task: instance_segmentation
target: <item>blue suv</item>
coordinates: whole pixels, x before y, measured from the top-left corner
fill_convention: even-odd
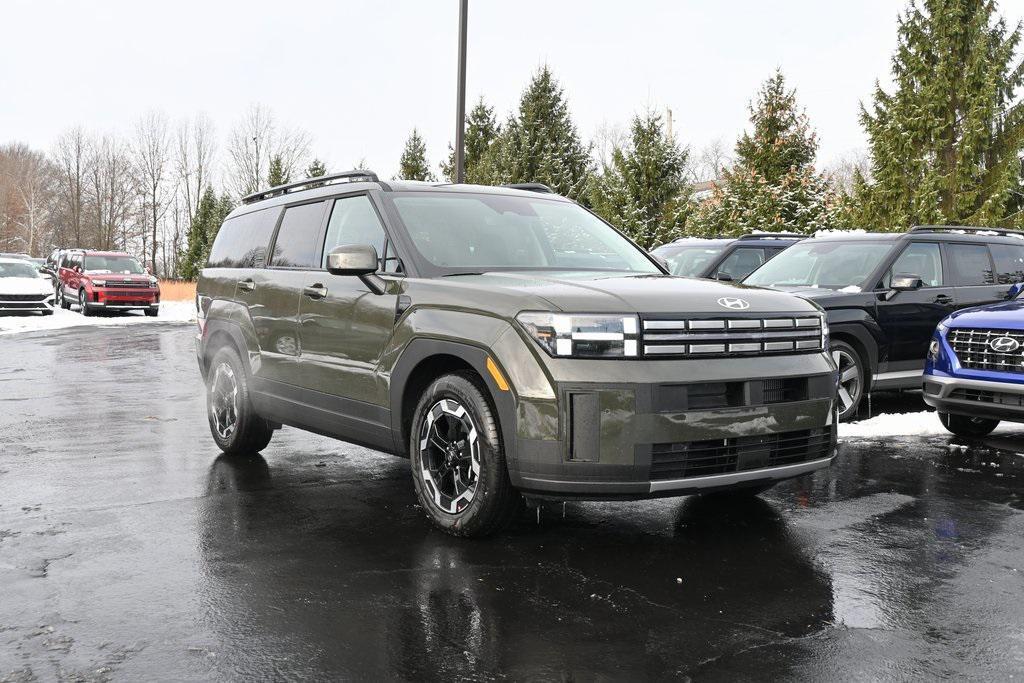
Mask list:
[[[1016,284],[1011,288],[1009,301],[961,310],[952,314],[939,323],[929,347],[923,381],[924,401],[937,409],[940,420],[949,431],[960,436],[977,437],[988,435],[1003,420],[1024,422],[1024,298],[1020,297],[1024,284]]]

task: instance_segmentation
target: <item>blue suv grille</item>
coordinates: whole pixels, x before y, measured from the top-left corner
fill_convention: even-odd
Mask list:
[[[962,367],[968,369],[1024,373],[1024,331],[989,329],[957,328],[949,331],[947,338]]]

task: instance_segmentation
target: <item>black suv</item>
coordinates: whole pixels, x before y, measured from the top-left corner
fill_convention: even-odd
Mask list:
[[[919,388],[929,343],[938,322],[957,309],[1005,300],[1012,284],[1024,280],[1024,233],[1009,230],[952,226],[918,226],[905,233],[835,233],[804,240],[749,275],[743,284],[780,289],[808,298],[825,309],[831,334],[831,351],[840,371],[841,420],[854,416],[863,394],[872,389]]]
[[[667,261],[670,274],[689,277],[708,278],[730,281],[740,281],[759,267],[806,236],[792,233],[754,233],[735,238],[704,238],[684,237],[656,248],[651,253]]]
[[[419,502],[435,525],[455,535],[481,535],[499,528],[513,516],[524,494],[538,498],[629,499],[713,492],[755,493],[786,479],[829,466],[835,452],[836,369],[828,349],[822,311],[813,302],[784,293],[670,276],[649,255],[597,216],[540,186],[524,189],[382,181],[362,170],[317,178],[250,196],[224,221],[198,284],[199,363],[206,381],[210,427],[217,445],[228,454],[258,451],[268,444],[276,427],[285,424],[408,457]]]

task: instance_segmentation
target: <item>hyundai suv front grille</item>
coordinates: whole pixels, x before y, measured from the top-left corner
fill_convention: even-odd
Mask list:
[[[755,355],[821,351],[823,341],[821,317],[806,317],[683,319],[644,319],[642,323],[642,348],[644,356],[671,357],[697,357]]]
[[[962,367],[968,369],[1024,373],[1024,332],[1010,330],[988,329],[956,328],[948,333],[947,338]]]

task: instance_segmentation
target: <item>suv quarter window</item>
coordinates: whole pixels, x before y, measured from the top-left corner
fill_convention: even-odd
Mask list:
[[[899,255],[884,276],[882,289],[889,289],[893,274],[915,275],[921,278],[923,287],[936,287],[944,285],[941,251],[938,243],[928,242],[911,242]]]
[[[335,199],[327,227],[321,264],[321,268],[326,268],[326,259],[329,252],[337,246],[349,244],[366,244],[374,246],[377,250],[379,257],[388,263],[386,249],[387,236],[380,218],[367,195],[355,195]],[[397,261],[393,261],[392,269],[397,266]]]
[[[1011,284],[1024,281],[1024,244],[1020,245],[999,243],[990,243],[989,245],[995,266],[996,277],[999,284]]]
[[[319,201],[293,206],[286,208],[277,233],[269,263],[270,267],[308,269],[319,269],[319,255],[320,239],[326,202]]]
[[[995,283],[994,274],[994,269],[989,251],[986,245],[982,244],[946,243],[948,261],[952,274],[952,284],[962,286],[971,286],[990,285]]]
[[[265,266],[265,253],[281,211],[277,207],[273,207],[236,216],[225,221],[216,235],[208,261],[208,267],[233,268],[259,268]]]

